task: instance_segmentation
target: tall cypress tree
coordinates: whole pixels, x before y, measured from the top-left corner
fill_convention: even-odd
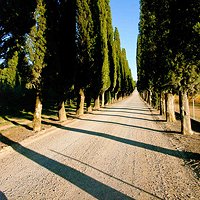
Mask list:
[[[26,79],[26,76],[22,77],[19,72],[22,67],[23,69],[23,63],[20,61],[24,59],[24,55],[25,35],[30,32],[30,28],[34,25],[33,13],[35,9],[36,3],[35,1],[30,1],[25,4],[23,0],[15,0],[17,1],[10,0],[5,1],[0,1],[0,67],[1,91],[1,95],[4,95],[4,99],[7,94],[11,92],[12,94],[15,93],[19,98],[22,92],[16,91],[16,88],[22,90],[21,82],[21,78]],[[15,99],[8,95],[9,101],[6,101],[6,103],[14,103]],[[23,104],[25,102],[19,102]],[[1,97],[0,98],[3,100],[3,98]]]
[[[115,90],[115,100],[117,100],[117,96],[120,91],[121,93],[121,79],[122,79],[121,75],[122,77],[121,70],[122,65],[121,60],[121,45],[119,32],[117,28],[115,26],[114,36],[114,40],[116,55],[116,62],[117,78]]]
[[[112,23],[112,19],[110,5],[110,1],[108,0],[106,0],[107,18],[107,38],[108,51],[109,69],[110,75],[109,73],[110,79],[110,87],[107,91],[106,103],[111,103],[111,98],[113,95],[114,89],[116,85],[117,74],[116,69],[116,55],[114,43],[114,35]],[[102,101],[102,107],[104,103]]]
[[[92,13],[95,29],[96,38],[95,42],[94,61],[96,68],[94,74],[94,80],[92,84],[93,91],[95,102],[94,110],[95,109],[99,109],[100,107],[99,99],[99,95],[104,93],[110,86],[110,72],[109,65],[108,46],[107,19],[108,15],[106,7],[108,4],[106,6],[106,1],[97,0],[91,7]]]
[[[170,63],[174,70],[176,74],[177,87],[180,93],[181,111],[181,130],[183,134],[192,134],[190,119],[190,114],[188,100],[188,93],[195,90],[200,84],[199,73],[200,73],[199,64],[199,59],[200,53],[199,49],[197,45],[200,41],[200,35],[198,30],[199,24],[199,16],[200,2],[192,0],[190,1],[185,1],[184,4],[179,0],[175,2],[171,2],[171,23],[170,30],[171,28],[170,41],[170,45],[172,50],[171,63]]]
[[[75,84],[76,90],[77,90],[79,95],[77,105],[77,114],[80,115],[84,113],[84,108],[85,92],[86,90],[90,90],[91,82],[91,78],[93,74],[94,66],[94,48],[95,40],[94,25],[91,10],[91,4],[90,0],[86,0],[82,1],[81,0],[77,0],[77,48],[78,56],[77,54],[78,62],[78,67],[76,77],[76,86]]]
[[[107,24],[108,13],[106,7],[110,7],[108,6],[110,5],[106,4],[106,1],[99,1],[98,8],[99,6],[99,14],[100,28],[101,46],[101,55],[103,59],[103,63],[100,64],[103,65],[99,67],[101,67],[101,84],[100,93],[102,96],[102,106],[104,106],[104,94],[106,90],[110,87],[110,71],[109,66],[108,47],[108,22]]]
[[[36,131],[40,131],[41,129],[41,123],[42,103],[41,99],[42,91],[42,72],[46,65],[45,63],[46,47],[45,30],[46,32],[46,18],[45,14],[46,10],[45,4],[43,0],[38,0],[37,2],[37,6],[35,11],[34,16],[36,22],[34,26],[31,29],[30,33],[27,37],[27,54],[29,67],[29,73],[27,79],[27,87],[30,88],[34,89],[36,96],[36,100],[34,116],[33,123],[33,130]]]
[[[179,92],[182,100],[181,108],[182,118],[182,133],[187,134],[192,134],[189,113],[189,109],[187,96],[190,91],[195,91],[199,86],[199,48],[196,47],[199,42],[199,35],[198,31],[199,23],[198,21],[199,17],[198,11],[200,7],[200,3],[196,1],[179,1],[163,0],[159,1],[155,0],[150,2],[145,0],[141,0],[140,34],[138,38],[137,58],[138,66],[139,88],[144,90],[149,88],[150,79],[154,91],[166,92],[167,111],[166,112],[167,120],[171,121],[175,120],[173,104],[173,94]],[[147,59],[147,54],[149,58]],[[150,63],[151,65],[147,67]],[[163,107],[161,103],[161,108]]]

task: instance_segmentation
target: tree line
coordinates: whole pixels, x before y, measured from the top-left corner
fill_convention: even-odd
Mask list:
[[[200,20],[199,15],[200,5],[200,1],[192,0],[155,0],[151,1],[145,0],[140,0],[140,15],[139,32],[137,44],[137,56],[138,78],[138,89],[144,99],[155,107],[159,108],[161,114],[166,114],[167,121],[175,121],[174,102],[174,94],[178,94],[179,98],[181,121],[181,132],[184,134],[192,134],[190,118],[190,114],[188,100],[188,95],[194,95],[199,92],[200,86],[200,50],[199,46],[200,42]]]
[[[126,56],[126,50],[120,46],[120,36],[117,28],[113,29],[110,5],[109,0],[73,0],[69,1],[63,0],[43,0],[27,1],[25,4],[23,0],[9,0],[5,1],[0,1],[0,48],[0,101],[12,98],[11,101],[15,101],[15,97],[21,100],[29,92],[35,100],[35,106],[33,120],[33,131],[40,131],[41,127],[41,122],[42,106],[44,99],[50,98],[56,100],[58,107],[58,117],[60,121],[66,120],[65,105],[66,100],[76,96],[76,111],[77,115],[84,114],[84,104],[90,112],[94,103],[93,109],[100,109],[100,96],[101,98],[101,106],[131,94],[134,90],[135,84],[133,80]]]

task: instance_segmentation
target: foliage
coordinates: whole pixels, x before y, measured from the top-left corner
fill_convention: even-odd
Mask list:
[[[141,0],[141,10],[137,51],[138,81],[139,90],[175,91],[176,92],[181,90],[185,91],[194,90],[199,83],[199,48],[197,47],[200,41],[199,38],[199,15],[198,10],[200,3],[197,1],[185,1],[185,3],[179,0],[178,1],[162,0],[160,1],[156,0],[153,1]]]
[[[43,1],[45,0],[29,1],[25,5],[23,0],[9,0],[7,1],[0,1],[0,48],[0,83],[1,97],[5,97],[5,93],[9,91],[14,91],[18,96],[24,105],[26,104],[23,100],[27,94],[32,100],[35,92],[40,95],[42,94],[46,101],[49,97],[51,102],[66,100],[66,98],[76,98],[75,89],[81,89],[85,90],[90,99],[107,91],[109,97],[115,93],[126,95],[133,91],[134,84],[126,56],[126,49],[121,49],[119,32],[116,27],[113,32],[110,4],[110,0],[79,0],[69,1],[61,0]],[[198,31],[198,23],[193,29]],[[15,97],[10,102],[15,101]]]
[[[37,3],[37,7],[34,14],[34,18],[36,22],[36,24],[32,27],[29,35],[27,35],[26,48],[27,46],[27,64],[29,68],[29,72],[27,78],[27,88],[33,88],[39,91],[41,90],[42,76],[41,77],[42,71],[43,69],[46,65],[45,61],[44,61],[46,53],[46,40],[45,36],[46,26],[46,18],[45,14],[46,10],[43,0],[38,0]]]

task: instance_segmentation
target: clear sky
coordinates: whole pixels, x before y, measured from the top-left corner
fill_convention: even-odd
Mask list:
[[[137,80],[136,57],[137,37],[138,33],[139,13],[139,0],[110,0],[110,4],[111,8],[112,16],[113,27],[117,27],[119,31],[121,43],[121,47],[126,49],[127,57],[129,64],[129,66],[131,69],[134,80]]]

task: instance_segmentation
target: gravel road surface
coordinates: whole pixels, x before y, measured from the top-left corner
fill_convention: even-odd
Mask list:
[[[95,111],[91,114],[88,114],[65,125],[59,125],[47,132],[36,137],[28,139],[20,143],[13,142],[12,147],[5,148],[0,153],[0,199],[17,200],[71,200],[94,199],[119,200],[133,199],[140,200],[161,199],[180,200],[200,199],[200,184],[189,168],[185,166],[182,158],[182,154],[171,143],[167,134],[145,104],[140,98],[136,91],[133,95],[122,101],[114,104],[99,111]],[[4,138],[5,143],[10,139]]]

